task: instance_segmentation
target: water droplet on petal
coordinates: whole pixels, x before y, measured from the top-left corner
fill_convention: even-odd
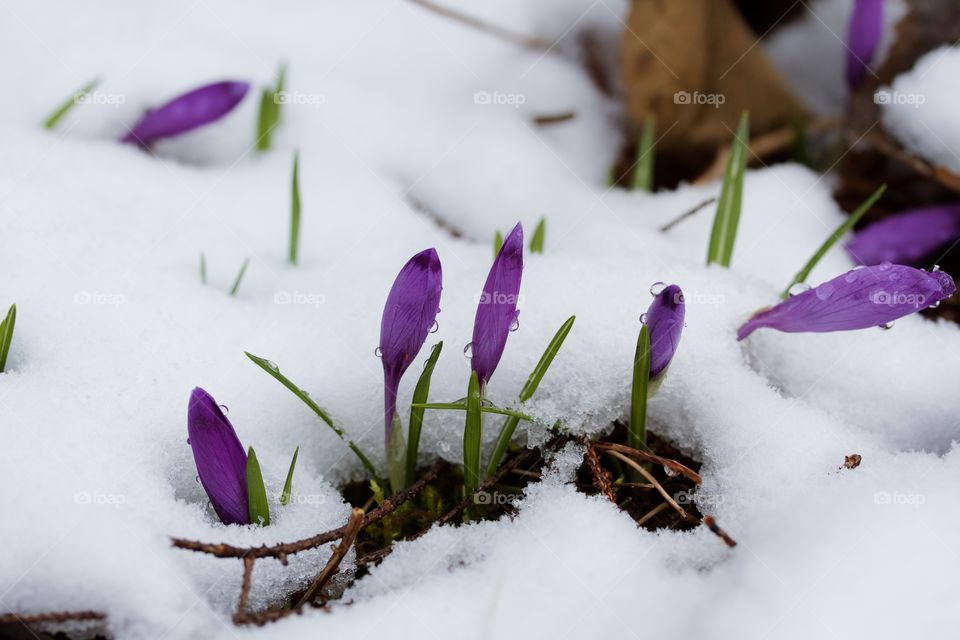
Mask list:
[[[464,355],[469,358],[472,358],[473,344],[472,342],[466,345],[463,350]]]
[[[794,296],[799,295],[808,291],[812,288],[810,285],[804,282],[799,282],[791,286],[788,292],[790,297]]]
[[[858,265],[853,268],[854,271],[858,271],[861,270],[865,268],[865,265]]]
[[[439,330],[439,324],[435,319],[429,331],[430,334],[435,333]]]
[[[896,281],[900,279],[901,277],[900,273],[896,272],[894,272],[890,274],[889,279],[891,281]]]
[[[892,263],[888,261],[885,261],[879,265],[878,269],[881,271],[886,271],[892,268]]]
[[[834,292],[835,288],[834,286],[828,282],[821,285],[814,290],[815,294],[819,300],[824,301],[830,298]]]
[[[266,359],[265,363],[270,370],[275,373],[279,373],[279,367],[273,361],[267,360]]]
[[[220,404],[219,407],[223,414],[227,414],[229,412],[229,408],[225,405]]]
[[[940,271],[941,269],[940,265],[936,264],[932,269],[932,273],[933,271],[934,273]]]
[[[885,330],[889,330],[893,328],[894,324],[894,322],[891,322],[893,321],[878,325],[881,329]]]
[[[667,285],[663,282],[658,281],[653,284],[650,288],[650,292],[651,296],[656,297],[665,289]]]
[[[646,324],[647,322],[647,313],[642,313],[639,318],[639,320],[642,324]]]
[[[520,325],[519,326],[519,321],[518,317],[514,317],[514,318],[511,323],[509,329],[510,332],[514,332],[518,330]]]
[[[377,347],[374,352],[376,357],[378,358],[382,358],[383,354],[381,347]]]
[[[852,283],[856,281],[859,277],[856,272],[856,268],[845,275],[844,279],[846,283]]]

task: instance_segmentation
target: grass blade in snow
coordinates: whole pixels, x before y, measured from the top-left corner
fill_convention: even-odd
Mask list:
[[[44,125],[45,129],[53,129],[62,118],[77,104],[85,98],[99,83],[99,79],[94,79],[88,83],[79,90],[75,92],[66,100],[45,120]]]
[[[635,355],[631,393],[631,399],[630,422],[628,436],[628,443],[631,447],[642,450],[646,449],[646,417],[650,364],[650,342],[648,325],[644,324],[641,329],[638,339]]]
[[[409,429],[407,446],[405,479],[408,486],[415,480],[419,444],[425,409],[420,406],[412,406],[427,403],[432,375],[444,343],[441,341],[433,346],[429,357],[416,385],[413,395],[409,423]]]
[[[272,133],[280,121],[282,98],[285,88],[286,65],[279,68],[277,83],[274,89],[264,89],[261,93],[261,98],[258,117],[256,147],[258,151],[264,151],[270,148],[272,140]]]
[[[354,442],[347,438],[346,434],[340,427],[336,426],[328,414],[304,391],[282,374],[276,364],[269,360],[245,352],[248,358],[289,390],[304,403],[342,440],[346,443],[358,458],[373,478],[377,477],[376,470],[370,461]]]
[[[297,446],[293,454],[286,478],[282,493],[280,499],[280,504],[285,505],[289,504],[292,490],[292,480],[298,456],[299,446]]]
[[[529,400],[535,392],[574,324],[576,317],[572,315],[561,327],[548,345],[520,393],[519,398],[522,403]],[[509,445],[510,441],[521,418],[514,414],[506,420],[499,434],[486,470],[487,477],[491,476],[496,470]]]
[[[537,421],[534,417],[517,411],[485,404],[481,404],[480,412],[506,416],[528,421],[533,422]],[[464,401],[444,403],[434,403],[412,404],[411,407],[433,410],[451,410],[464,411],[468,408]]]
[[[482,441],[482,427],[481,396],[479,381],[476,373],[472,371],[466,401],[466,414],[463,445],[464,489],[465,496],[468,500],[472,499],[478,488],[481,470],[480,465],[480,456]]]
[[[202,284],[207,285],[207,278],[206,265],[205,254],[201,252],[200,257],[200,275]]]
[[[504,239],[503,235],[498,229],[495,234],[494,245],[494,258],[498,255],[502,247]]]
[[[294,155],[291,186],[291,218],[290,229],[289,262],[294,265],[297,264],[299,239],[301,204],[299,182],[299,154],[297,150]]]
[[[545,218],[541,217],[535,229],[530,242],[530,249],[531,253],[537,253],[541,254],[544,252],[545,230]]]
[[[743,184],[749,150],[749,112],[744,112],[733,140],[712,230],[708,251],[707,264],[717,263],[725,267],[730,266],[742,205]]]
[[[884,185],[879,188],[863,203],[852,213],[848,216],[847,220],[836,229],[826,240],[801,270],[797,274],[781,295],[781,299],[786,299],[794,285],[805,282],[811,271],[833,245],[844,235],[853,228],[856,224],[873,206],[880,199],[888,186]]]
[[[633,189],[648,192],[653,191],[653,183],[655,163],[655,143],[656,121],[655,116],[649,115],[645,119],[638,147],[636,166],[633,176]]]
[[[238,291],[248,266],[250,259],[246,258],[243,263],[235,281],[230,291],[230,296],[235,296]]]
[[[16,318],[16,305],[12,304],[8,313],[2,322],[0,322],[0,373],[4,372],[9,351],[11,346],[14,330]]]
[[[246,472],[247,481],[249,513],[251,523],[266,526],[270,524],[269,506],[267,500],[261,470],[253,448],[249,447],[248,452]]]

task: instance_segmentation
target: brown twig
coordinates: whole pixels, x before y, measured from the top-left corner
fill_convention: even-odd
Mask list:
[[[309,587],[297,603],[295,608],[300,609],[308,602],[312,601],[320,590],[338,570],[341,562],[351,547],[364,522],[364,510],[355,507],[347,524],[347,529],[341,541],[336,547],[327,563],[321,572]]]
[[[871,132],[865,136],[864,140],[882,154],[899,161],[918,173],[937,182],[942,186],[955,192],[960,192],[960,176],[946,168],[934,165],[926,160],[906,151],[898,146],[881,133]],[[846,134],[849,141],[857,134],[849,130]]]
[[[648,512],[646,514],[636,521],[638,526],[641,526],[654,517],[659,513],[665,509],[670,508],[670,504],[663,502],[658,505]]]
[[[733,548],[737,546],[736,541],[731,538],[725,531],[718,526],[714,517],[712,516],[705,516],[702,521],[714,534],[721,538],[728,547]]]
[[[680,516],[684,520],[691,522],[699,522],[696,518],[689,515],[672,497],[653,476],[650,472],[637,462],[626,456],[616,450],[608,448],[602,448],[606,453],[616,458],[626,464],[645,477],[661,495],[664,499]]]
[[[616,505],[616,498],[613,491],[610,475],[601,465],[594,445],[590,439],[585,436],[580,436],[579,441],[586,451],[584,457],[591,474],[593,483],[598,492],[604,495],[612,502]]]
[[[516,33],[508,29],[487,22],[477,18],[434,3],[429,0],[410,0],[411,2],[437,14],[451,19],[470,27],[518,45],[537,50],[547,50],[552,47],[552,43],[536,37]]]
[[[243,558],[243,568],[244,566],[242,581],[241,590],[238,600],[237,609],[233,617],[234,624],[244,624],[247,620],[247,615],[246,613],[252,581],[252,575],[255,559],[249,556]]]
[[[270,557],[283,560],[287,556],[318,547],[342,538],[347,531],[348,524],[335,529],[324,532],[311,537],[292,542],[260,547],[241,547],[220,543],[206,543],[178,538],[170,538],[174,547],[207,554],[223,558],[261,558]],[[438,461],[415,483],[386,500],[382,505],[365,516],[362,526],[366,527],[382,519],[394,511],[401,505],[417,495],[438,476],[441,470],[449,464],[444,461]]]
[[[573,119],[577,116],[575,112],[567,112],[563,113],[537,116],[534,117],[534,123],[539,126],[546,126],[565,122]]]
[[[688,478],[698,485],[702,484],[702,479],[697,473],[677,461],[638,450],[634,448],[619,444],[598,442],[594,445],[598,449],[609,452],[616,452],[637,458],[644,461],[664,466]]]
[[[58,623],[73,621],[106,620],[107,616],[106,613],[89,610],[81,611],[67,611],[51,612],[35,614],[20,614],[12,612],[0,615],[0,625],[13,624]]]
[[[671,221],[664,225],[660,229],[661,232],[666,232],[670,230],[678,224],[686,219],[691,217],[712,203],[716,202],[717,197],[711,197],[701,202]]]

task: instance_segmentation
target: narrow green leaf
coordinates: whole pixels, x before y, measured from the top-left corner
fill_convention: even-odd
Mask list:
[[[743,185],[749,150],[749,112],[745,111],[741,117],[737,131],[732,142],[722,188],[712,229],[707,259],[707,265],[716,263],[726,267],[730,266],[742,205]]]
[[[297,265],[299,238],[301,207],[299,180],[299,152],[295,151],[294,155],[291,185],[291,218],[290,231],[289,262],[294,265]]]
[[[494,259],[498,255],[503,245],[504,239],[503,235],[498,229],[495,234],[494,245]]]
[[[253,448],[249,446],[246,470],[248,495],[248,506],[251,523],[267,527],[270,523],[269,507],[260,467]]]
[[[405,462],[407,448],[401,419],[398,412],[394,411],[392,419],[392,426],[386,451],[387,473],[391,491],[395,493],[399,491],[405,486],[406,466]]]
[[[43,126],[47,129],[53,129],[57,124],[74,106],[80,102],[92,91],[96,88],[100,81],[99,79],[95,78],[75,92],[58,107],[45,121]]]
[[[291,497],[293,476],[298,456],[299,446],[296,448],[291,460],[282,493],[280,499],[280,504],[286,506],[289,502]]]
[[[423,407],[411,406],[406,458],[406,472],[405,479],[408,486],[415,481],[419,444],[425,410]],[[443,347],[444,342],[440,341],[433,346],[429,357],[415,387],[412,399],[413,405],[427,403],[433,372]]]
[[[529,400],[534,394],[574,324],[576,317],[572,315],[560,328],[552,339],[520,392],[519,399],[522,403]],[[508,447],[514,433],[522,418],[518,413],[508,417],[500,431],[487,467],[486,473],[487,477],[491,476],[499,466],[500,462]]]
[[[207,276],[205,254],[201,251],[200,258],[200,275],[202,284],[207,285]]]
[[[465,405],[466,413],[463,448],[464,484],[465,497],[470,498],[475,494],[479,485],[481,471],[480,466],[480,458],[482,439],[482,431],[481,394],[479,381],[476,372],[472,372],[468,388],[468,392]]]
[[[532,422],[537,422],[535,417],[513,410],[482,404],[479,412],[514,417],[520,420],[524,420]],[[433,410],[450,410],[465,411],[467,408],[465,403],[461,401],[460,402],[442,403],[434,403],[412,404],[411,407]]]
[[[631,391],[631,400],[630,421],[628,437],[628,446],[643,450],[646,446],[646,417],[650,364],[650,340],[648,327],[645,323],[641,328],[636,348]]]
[[[542,254],[544,251],[545,229],[545,217],[541,217],[535,229],[530,242],[530,249],[531,253],[538,253]]]
[[[246,258],[243,263],[234,283],[230,291],[230,296],[235,296],[240,286],[246,270],[248,266],[250,259]]]
[[[373,465],[355,443],[348,439],[344,431],[334,423],[330,416],[303,390],[281,373],[277,365],[270,360],[256,356],[248,352],[244,352],[250,360],[278,381],[304,403],[343,441],[347,444],[374,479],[377,474]]]
[[[279,106],[275,101],[275,95],[273,91],[264,88],[261,92],[258,116],[256,138],[256,149],[261,152],[269,149],[271,145],[272,130],[276,119],[275,114]]]
[[[0,324],[0,373],[4,372],[8,355],[10,350],[15,326],[16,316],[16,306],[14,303],[9,309],[7,315]]]
[[[649,114],[645,119],[638,147],[636,166],[633,175],[632,189],[648,192],[652,192],[653,188],[655,161],[655,151],[656,117]]]
[[[781,298],[786,299],[794,285],[805,281],[815,266],[836,242],[855,226],[855,225],[874,205],[882,196],[887,189],[887,185],[882,185],[843,222],[825,241],[801,270],[797,274],[781,295]]]
[[[286,85],[287,64],[281,64],[278,70],[274,94],[279,98],[275,101],[277,107],[275,114],[275,123],[279,123],[281,117],[281,113],[279,96],[285,91]]]

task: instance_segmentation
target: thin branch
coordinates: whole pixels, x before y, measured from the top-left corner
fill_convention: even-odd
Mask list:
[[[634,457],[644,461],[664,466],[688,478],[698,485],[702,484],[702,480],[699,474],[682,464],[674,460],[641,451],[637,449],[623,445],[612,443],[601,443],[599,442],[594,445],[598,449],[610,452],[614,451]]]
[[[57,623],[72,621],[105,620],[108,614],[102,612],[89,610],[81,611],[67,611],[51,612],[35,614],[27,614],[9,613],[0,615],[0,625],[12,624]]]
[[[711,197],[696,205],[676,218],[664,225],[660,229],[661,232],[666,232],[670,230],[681,222],[691,217],[712,203],[716,202],[717,198],[715,197]]]
[[[637,462],[613,449],[604,448],[606,453],[618,459],[632,468],[645,477],[657,490],[668,504],[675,509],[682,519],[691,522],[699,522],[698,519],[689,515],[685,511],[662,486],[653,476],[653,475]]]
[[[728,547],[733,548],[737,546],[736,541],[729,536],[725,531],[718,526],[714,517],[712,516],[705,516],[702,521],[714,534],[721,538]]]
[[[584,457],[591,474],[594,486],[598,492],[604,495],[612,502],[616,505],[616,499],[613,490],[610,475],[601,465],[594,445],[590,439],[584,435],[579,440],[585,451]]]
[[[223,558],[260,558],[271,557],[285,561],[286,557],[306,550],[313,549],[328,543],[341,539],[347,531],[348,525],[318,534],[312,537],[292,542],[260,547],[239,547],[227,544],[206,543],[179,538],[170,538],[174,547],[207,554]],[[365,516],[362,526],[366,527],[382,519],[393,512],[401,505],[416,496],[439,475],[440,471],[449,464],[444,461],[438,461],[415,483],[386,500],[382,505]]]
[[[493,36],[530,49],[546,51],[552,48],[553,44],[540,38],[517,33],[503,27],[489,23],[480,19],[437,4],[429,0],[410,0],[411,2],[437,14]]]
[[[295,608],[300,609],[307,603],[312,601],[320,590],[338,570],[343,559],[351,547],[364,522],[364,510],[355,507],[348,522],[346,531],[341,541],[336,547],[324,568],[300,599]]]
[[[667,502],[662,502],[636,521],[638,526],[642,526],[648,521],[662,511],[671,507]]]
[[[255,561],[254,557],[243,557],[243,564],[244,568],[240,595],[238,600],[237,609],[233,617],[234,624],[240,624],[246,622],[247,618],[246,612],[251,588],[252,576]]]

